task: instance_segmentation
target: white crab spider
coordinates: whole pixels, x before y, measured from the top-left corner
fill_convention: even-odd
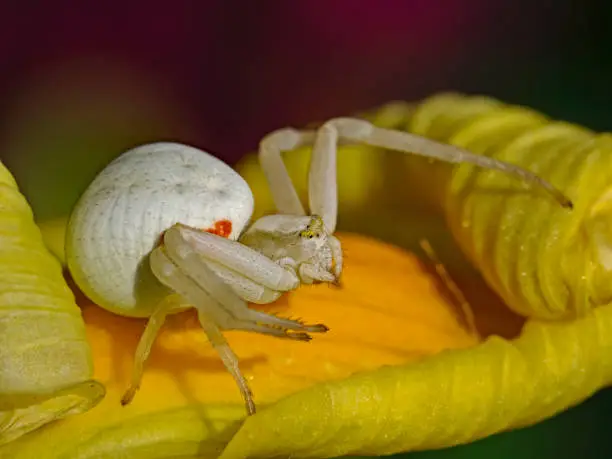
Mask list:
[[[333,236],[337,218],[336,153],[337,143],[361,143],[455,163],[466,162],[516,175],[546,189],[564,206],[571,207],[571,202],[548,182],[521,168],[404,132],[379,128],[366,121],[350,118],[337,118],[327,122],[315,131],[283,129],[271,133],[261,141],[259,157],[279,213],[262,217],[248,227],[254,204],[251,192],[244,180],[223,162],[195,148],[175,143],[154,143],[135,148],[118,157],[97,176],[77,203],[69,222],[66,244],[68,266],[77,285],[97,304],[120,315],[149,318],[136,352],[132,381],[121,403],[129,403],[139,386],[144,366],[154,340],[167,315],[192,307],[196,308],[201,325],[240,389],[249,414],[256,412],[252,394],[222,331],[235,329],[300,340],[310,340],[308,333],[328,331],[324,324],[310,325],[249,309],[247,302],[269,303],[303,283],[338,282],[342,271],[342,252],[340,242]],[[309,179],[309,215],[305,212],[282,160],[281,153],[306,145],[313,145]]]

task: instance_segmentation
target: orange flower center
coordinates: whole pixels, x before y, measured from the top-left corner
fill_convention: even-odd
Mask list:
[[[310,323],[324,322],[330,329],[329,333],[315,336],[310,343],[296,342],[240,331],[227,331],[226,335],[259,404],[271,402],[283,396],[322,381],[338,379],[383,366],[409,363],[449,349],[473,346],[490,333],[513,337],[520,329],[522,321],[504,308],[493,295],[484,291],[479,281],[468,277],[459,280],[475,314],[476,333],[470,328],[465,309],[457,302],[431,264],[413,254],[363,236],[340,234],[346,258],[341,288],[325,284],[303,286],[272,304],[252,306],[286,317],[299,317]],[[242,403],[238,389],[198,324],[194,312],[185,312],[170,317],[158,337],[146,366],[141,388],[132,404],[138,406],[155,400],[155,406],[176,405],[177,398],[185,401]],[[80,297],[88,335],[94,353],[95,377],[106,385],[109,393],[105,403],[116,403],[128,384],[135,350],[145,324],[144,320],[123,318],[109,313]]]

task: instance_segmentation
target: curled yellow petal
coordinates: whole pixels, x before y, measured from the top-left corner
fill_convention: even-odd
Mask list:
[[[589,310],[612,302],[609,226],[610,177],[612,173],[612,136],[608,133],[598,133],[581,126],[550,118],[529,108],[503,103],[494,99],[457,94],[438,94],[415,104],[400,125],[401,129],[462,147],[472,152],[515,164],[535,173],[558,189],[574,203],[571,210],[561,206],[539,187],[530,185],[510,175],[465,164],[455,167],[444,163],[428,166],[407,155],[404,167],[396,170],[407,179],[422,176],[435,177],[434,186],[423,186],[424,194],[436,193],[437,202],[457,243],[509,307],[523,316],[550,320],[567,319],[583,315]]]
[[[0,444],[6,443],[49,422],[91,409],[104,395],[104,389],[99,382],[91,380],[93,372],[92,361],[83,321],[73,295],[64,281],[60,265],[46,250],[39,230],[34,223],[31,210],[8,170],[0,162],[0,418]]]
[[[612,383],[612,359],[609,351],[612,346],[612,306],[606,306],[579,320],[563,323],[529,322],[520,337],[512,342],[495,336],[475,348],[445,352],[414,364],[390,367],[353,377],[345,381],[322,384],[289,397],[248,419],[224,452],[222,459],[254,457],[331,457],[344,454],[371,455],[440,448],[472,441],[505,430],[535,423],[581,401],[605,385]]]

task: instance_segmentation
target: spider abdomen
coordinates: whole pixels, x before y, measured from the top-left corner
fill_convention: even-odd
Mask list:
[[[81,197],[71,216],[67,231],[66,246],[67,263],[75,282],[92,301],[110,311],[125,316],[148,316],[166,290],[154,278],[148,263],[148,255],[157,245],[163,232],[177,222],[212,232],[235,240],[247,225],[253,212],[254,202],[249,186],[234,170],[218,159],[196,148],[176,143],[163,142],[144,145],[130,150],[118,157],[99,173]]]

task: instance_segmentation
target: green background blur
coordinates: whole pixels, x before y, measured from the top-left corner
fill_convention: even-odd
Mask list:
[[[201,147],[232,163],[256,148],[259,137],[280,126],[296,125],[361,110],[395,99],[414,100],[442,90],[487,94],[510,102],[528,105],[556,118],[577,122],[595,129],[612,131],[612,6],[602,1],[473,0],[469,1],[306,1],[210,1],[169,3],[155,0],[127,4],[110,0],[95,7],[69,2],[3,2],[0,8],[0,51],[3,63],[0,78],[0,158],[10,168],[33,207],[39,222],[67,214],[82,190],[104,164],[135,144],[156,140],[176,140]],[[606,390],[581,405],[537,426],[495,436],[470,445],[445,450],[402,455],[414,459],[487,458],[612,458],[612,391]]]

